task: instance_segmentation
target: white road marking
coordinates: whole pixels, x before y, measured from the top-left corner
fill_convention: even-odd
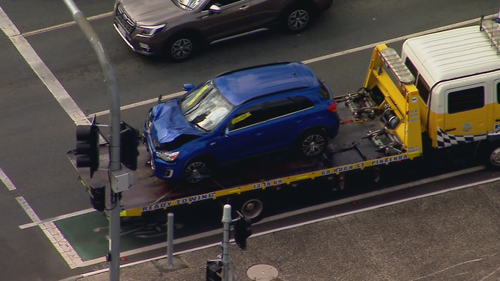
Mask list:
[[[255,225],[266,223],[322,209],[374,197],[404,189],[434,182],[460,175],[464,175],[486,169],[482,166],[477,166],[453,172],[419,180],[364,194],[309,207],[265,218],[259,222],[254,224]],[[174,239],[174,245],[176,245],[204,238],[219,234],[222,234],[222,229],[217,229],[181,238]],[[120,256],[124,257],[159,249],[165,249],[168,245],[167,241],[161,243],[155,244],[122,252]],[[420,198],[442,193],[447,191],[440,191],[428,194],[392,202],[381,205],[337,215],[329,217],[328,218],[340,217],[345,215],[385,206]],[[105,257],[84,261],[79,265],[82,267],[89,266],[105,262]],[[500,180],[500,178],[496,178],[492,180],[488,180],[452,188],[447,190],[456,190],[472,186]],[[299,224],[295,224],[279,230],[287,229],[309,224],[309,222]],[[325,218],[315,220],[316,222],[326,220]],[[260,233],[252,236],[264,235]],[[264,233],[275,232],[273,230]],[[152,258],[156,260],[161,258]],[[205,247],[211,247],[211,245]]]
[[[371,49],[380,44],[388,44],[393,43],[407,39],[413,37],[419,36],[451,29],[473,24],[478,24],[480,20],[476,19],[465,21],[445,26],[440,27],[433,29],[415,33],[374,43],[335,53],[334,53],[319,57],[303,61],[304,64],[310,64],[312,63],[326,60],[345,55],[365,50]],[[494,15],[485,16],[485,19],[489,19],[493,18],[498,14],[492,14]]]
[[[0,169],[0,180],[2,181],[9,191],[17,190],[16,189],[16,187],[14,185],[7,176],[1,168]]]
[[[82,110],[78,107],[74,101],[54,75],[44,63],[26,39],[22,36],[17,28],[0,6],[0,28],[7,36],[32,69],[54,97],[63,108],[76,125],[88,125],[90,122]]]
[[[404,40],[411,37],[419,36],[455,28],[476,23],[478,23],[478,18],[470,20],[433,29],[411,34],[366,45],[343,51],[330,54],[323,56],[302,61],[302,63],[306,64],[310,64],[334,58],[353,53],[365,50],[371,49],[380,44],[388,44]],[[131,109],[140,106],[151,104],[157,102],[157,98],[126,105],[121,107],[121,110]],[[106,110],[89,115],[88,114],[89,118],[95,114],[98,116],[101,116],[109,114],[109,110]],[[172,94],[164,95],[166,97],[177,97],[183,94],[185,92],[177,92]],[[495,18],[496,14],[492,14],[494,15],[485,16],[486,20],[487,19]]]
[[[158,98],[154,98],[147,100],[138,102],[120,107],[120,110],[124,110],[134,108],[145,105],[151,104],[157,102],[158,102]],[[98,116],[103,116],[109,114],[110,110],[103,110],[105,111],[98,112],[87,116],[87,118],[90,118],[95,115]],[[181,96],[186,92],[184,91],[182,92],[177,92],[164,97],[172,98],[175,98]]]
[[[71,244],[67,241],[63,235],[53,222],[46,222],[38,225],[43,232],[46,236],[63,258],[72,270],[73,269],[80,266],[82,262],[81,258],[79,256],[73,248]],[[16,199],[20,205],[33,222],[40,222],[39,218],[31,207],[27,202],[24,197],[20,196],[21,197],[16,197]]]
[[[422,198],[429,197],[449,192],[463,189],[493,182],[500,181],[500,178],[495,178],[459,186],[431,193],[400,200],[387,203],[340,214],[329,216],[314,220],[278,228],[267,231],[256,233],[249,237],[248,239],[252,239],[254,237],[262,236],[268,234],[299,227],[315,223],[343,217],[368,211],[398,204]],[[136,265],[167,258],[167,255],[164,255],[156,257],[125,264],[120,266],[120,268],[124,268]],[[174,252],[174,256],[192,252],[213,247],[220,246],[220,242],[218,242],[179,252]],[[109,270],[108,268],[85,273],[80,275],[79,277],[87,277],[106,272]],[[223,230],[212,230],[210,235],[217,234],[221,234]],[[125,251],[121,256],[127,256]],[[234,238],[229,241],[234,243]],[[93,261],[101,260],[100,258]],[[165,247],[167,245],[161,245]],[[102,261],[104,261],[103,257]]]
[[[401,190],[442,180],[483,170],[486,168],[483,166],[478,166],[469,168],[436,176],[419,180],[413,182],[402,184],[387,188],[343,199],[317,205],[273,216],[266,217],[259,222],[257,224],[270,222],[301,214],[323,209],[355,201],[357,201],[377,196],[390,193]]]
[[[34,222],[22,225],[19,226],[20,229],[25,229],[37,226],[44,223],[49,222],[53,222],[73,217],[79,216],[90,213],[95,212],[96,210],[92,208],[88,208],[90,209],[87,209],[62,215],[51,218],[36,222]]]
[[[76,22],[72,21],[73,22],[69,22],[41,29],[23,33],[22,36],[27,37],[44,33],[64,28],[76,25]],[[86,18],[90,21],[101,19],[108,17],[113,15],[113,12],[110,12],[90,17]]]

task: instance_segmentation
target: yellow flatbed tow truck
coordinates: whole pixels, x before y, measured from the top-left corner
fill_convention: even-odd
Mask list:
[[[342,179],[348,172],[370,170],[415,159],[430,151],[425,157],[447,157],[468,152],[486,166],[493,169],[500,169],[500,74],[499,23],[481,20],[481,25],[450,30],[409,39],[403,43],[402,56],[382,43],[374,48],[364,84],[357,92],[335,97],[341,124],[338,135],[331,141],[326,152],[318,159],[286,158],[276,161],[269,161],[244,169],[233,169],[219,176],[215,175],[206,184],[190,185],[160,180],[153,175],[149,161],[149,156],[144,145],[139,145],[138,169],[132,172],[135,181],[130,188],[122,193],[120,204],[123,217],[140,216],[145,213],[209,201],[224,202],[236,202],[236,209],[246,216],[255,219],[259,218],[264,207],[262,198],[266,196],[280,196],[271,190],[284,189],[304,181],[325,177],[339,179],[342,187]],[[87,169],[76,168],[85,187],[109,186],[107,171],[101,168],[90,179]],[[101,145],[100,167],[107,167],[109,163],[107,145]],[[66,154],[75,167],[75,152],[71,151]]]

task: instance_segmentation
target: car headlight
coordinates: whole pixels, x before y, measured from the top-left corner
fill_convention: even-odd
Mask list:
[[[161,151],[156,151],[156,156],[161,159],[167,162],[172,162],[178,157],[179,153],[177,150],[177,152]]]
[[[141,35],[150,37],[158,33],[164,29],[166,25],[167,24],[160,24],[162,25],[148,26],[139,26],[138,28],[140,36]]]

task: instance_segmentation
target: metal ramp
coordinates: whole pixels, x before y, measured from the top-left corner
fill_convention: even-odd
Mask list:
[[[500,24],[497,22],[493,20],[484,20],[481,17],[480,30],[485,32],[485,33],[492,43],[497,49],[497,53],[499,53],[500,55]]]

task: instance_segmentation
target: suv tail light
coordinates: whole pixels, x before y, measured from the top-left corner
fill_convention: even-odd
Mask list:
[[[327,107],[327,110],[333,113],[337,113],[337,107],[336,103],[333,103]]]

